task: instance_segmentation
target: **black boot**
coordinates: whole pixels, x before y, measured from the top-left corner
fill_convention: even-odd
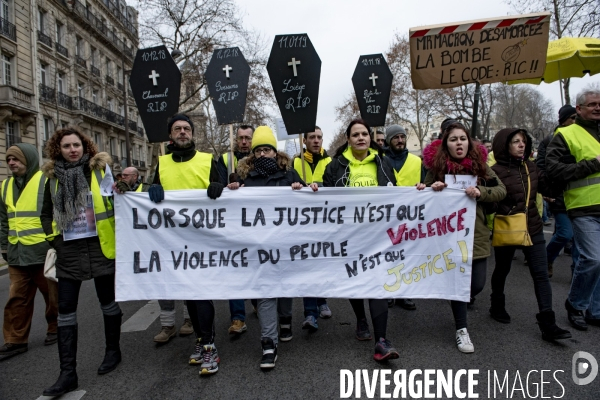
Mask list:
[[[567,339],[572,337],[571,333],[568,331],[560,328],[556,325],[555,320],[555,315],[554,311],[544,311],[536,315],[539,327],[542,333],[542,339],[548,341],[552,341],[560,339]]]
[[[122,319],[122,312],[117,315],[104,315],[104,322],[106,345],[105,356],[101,365],[98,370],[98,375],[106,374],[114,370],[121,361],[121,353],[119,344],[121,323]]]
[[[491,317],[497,321],[503,323],[507,324],[511,322],[511,318],[509,314],[505,311],[505,294],[497,294],[491,293],[491,306],[489,310]]]
[[[60,362],[60,374],[58,379],[55,384],[43,392],[43,396],[59,396],[78,388],[78,379],[76,371],[77,336],[77,325],[70,325],[68,326],[59,326],[57,330],[59,356]]]

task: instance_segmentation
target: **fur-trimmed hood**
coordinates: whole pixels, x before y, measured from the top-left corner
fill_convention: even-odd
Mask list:
[[[431,169],[432,167],[437,153],[442,144],[442,139],[438,139],[431,142],[423,151],[423,163],[427,169]],[[477,142],[474,143],[478,148],[482,156],[482,160],[485,164],[488,158],[488,154],[487,150],[485,146]]]
[[[241,179],[246,179],[252,170],[253,171],[255,169],[254,164],[255,157],[253,153],[239,161],[237,168],[237,172]],[[276,156],[277,164],[279,168],[286,171],[292,169],[292,162],[289,156],[284,152],[278,151]]]
[[[105,152],[98,152],[95,156],[91,158],[89,162],[89,166],[91,170],[104,170],[107,164],[111,164],[112,160],[111,156]],[[41,168],[41,169],[45,176],[49,179],[55,178],[54,167],[54,159],[45,163]]]

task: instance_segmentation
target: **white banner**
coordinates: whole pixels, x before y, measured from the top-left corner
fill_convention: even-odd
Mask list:
[[[129,193],[115,196],[117,257],[116,262],[116,296],[118,301],[162,299],[241,299],[287,297],[359,298],[431,298],[469,301],[475,214],[475,202],[461,190],[449,189],[437,193],[428,188],[419,192],[414,187],[321,188],[314,194],[308,187],[296,192],[286,187],[244,188],[233,191],[226,189],[218,200],[210,200],[204,190],[167,191],[163,202],[156,204],[149,200],[147,193]]]

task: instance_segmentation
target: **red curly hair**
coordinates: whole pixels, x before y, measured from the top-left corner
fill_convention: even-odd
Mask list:
[[[63,138],[64,137],[70,135],[77,135],[81,141],[83,146],[83,154],[89,154],[90,158],[94,157],[99,152],[96,145],[89,136],[82,132],[78,127],[72,126],[67,126],[67,127],[57,130],[48,141],[46,145],[45,150],[48,158],[55,160],[62,158],[60,144]]]
[[[464,125],[457,123],[453,123],[447,127],[443,134],[442,139],[432,142],[423,152],[425,166],[431,171],[434,176],[436,181],[444,181],[446,174],[467,174],[474,175],[484,180],[490,179],[487,175],[487,150],[480,142],[472,139]],[[468,150],[464,159],[459,161],[455,160],[450,156],[447,143],[450,134],[454,129],[459,129],[466,133],[468,140]]]

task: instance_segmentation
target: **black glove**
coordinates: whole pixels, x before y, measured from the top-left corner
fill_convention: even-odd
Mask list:
[[[126,192],[131,190],[131,189],[128,184],[122,181],[120,181],[116,183],[116,189],[117,189],[121,192]]]
[[[3,260],[7,262],[8,261],[8,257],[6,252],[2,252],[2,258],[5,259]]]
[[[156,203],[160,203],[164,198],[164,191],[163,187],[159,184],[152,184],[148,192],[150,200]]]
[[[208,197],[214,200],[215,200],[220,197],[223,191],[224,187],[224,185],[218,182],[213,182],[209,184],[207,191],[207,193]]]

